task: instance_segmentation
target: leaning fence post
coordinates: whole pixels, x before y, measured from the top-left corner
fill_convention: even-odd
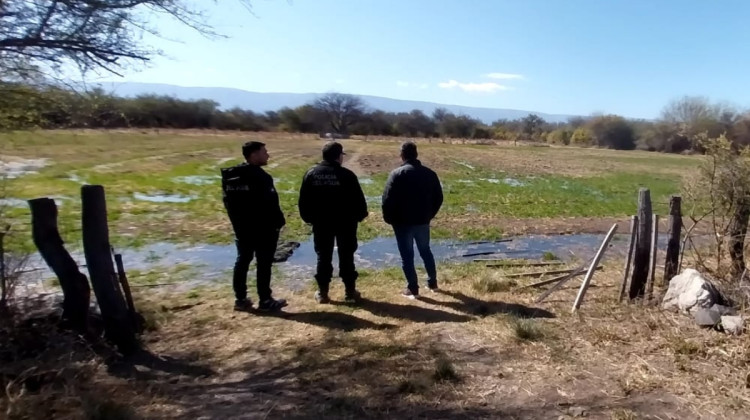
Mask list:
[[[7,303],[7,281],[5,263],[4,240],[6,234],[9,230],[10,226],[8,225],[5,230],[0,232],[0,309],[3,309]]]
[[[638,216],[633,215],[635,216],[631,216],[630,229],[630,235],[628,245],[628,249],[626,257],[624,272],[618,297],[618,301],[622,301],[624,297],[626,289],[631,266],[633,253],[637,231],[638,225]]]
[[[638,213],[638,230],[636,234],[636,241],[633,259],[633,263],[629,294],[630,301],[631,300],[644,296],[649,273],[650,245],[652,229],[652,206],[651,202],[650,191],[644,187],[639,190]]]
[[[647,295],[644,303],[651,300],[653,296],[653,288],[656,280],[655,275],[655,269],[657,256],[658,246],[658,225],[659,217],[657,214],[653,214],[652,226],[653,226],[650,246],[651,250],[649,265],[649,280],[647,286]]]
[[[109,239],[104,188],[100,185],[85,185],[81,188],[82,206],[82,220],[84,253],[92,284],[103,318],[106,336],[117,345],[122,353],[132,353],[136,348],[135,334],[128,312],[125,301],[118,285],[116,274],[110,251],[111,249]]]
[[[44,197],[27,201],[31,212],[32,234],[32,239],[41,257],[58,278],[64,296],[63,305],[63,318],[72,328],[82,331],[86,331],[91,292],[87,277],[80,270],[78,265],[66,249],[58,227],[58,210],[54,200],[50,198]]]
[[[115,252],[114,257],[119,281],[126,300],[128,312],[134,327],[137,331],[141,332],[138,316],[135,307],[131,291],[125,270],[121,254]]]
[[[595,272],[598,264],[607,248],[607,247],[618,227],[619,226],[615,223],[608,232],[591,264],[580,288],[572,309],[572,312],[576,312],[582,303],[583,299]]]
[[[673,195],[670,200],[668,241],[666,251],[664,275],[662,282],[663,285],[668,284],[673,277],[677,275],[682,223],[681,204],[681,197],[677,195]]]

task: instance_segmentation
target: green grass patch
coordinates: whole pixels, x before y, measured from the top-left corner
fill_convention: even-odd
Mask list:
[[[4,196],[25,200],[47,196],[60,197],[59,226],[67,247],[74,249],[81,248],[81,215],[80,194],[81,182],[105,186],[111,241],[116,248],[131,247],[156,242],[230,244],[233,236],[221,198],[219,169],[238,162],[240,138],[130,132],[20,132],[0,135],[1,152],[6,155],[50,159],[40,172],[5,181]],[[537,148],[508,149],[510,154],[554,160],[558,156],[569,165],[580,164],[583,176],[505,171],[500,164],[489,166],[486,153],[496,153],[501,149],[443,144],[431,144],[425,147],[426,159],[438,171],[444,186],[445,201],[432,234],[435,239],[453,238],[463,240],[499,238],[504,233],[500,227],[467,221],[498,218],[541,218],[627,216],[636,212],[638,188],[650,187],[656,213],[666,213],[668,197],[680,190],[680,170],[696,164],[692,157],[608,151],[541,150]],[[285,139],[270,144],[271,158],[267,171],[273,176],[287,222],[281,237],[290,240],[303,240],[309,237],[311,229],[300,220],[297,209],[299,186],[305,171],[318,160],[320,143]],[[391,227],[382,222],[379,203],[391,164],[385,162],[376,172],[361,176],[363,190],[368,199],[370,215],[359,227],[361,241],[392,234]],[[14,223],[15,238],[8,238],[15,249],[32,249],[28,207],[6,207],[2,219]],[[613,162],[615,169],[592,174],[589,165],[595,162]],[[351,148],[371,148],[375,154],[391,146],[352,141]],[[167,196],[167,202],[151,202],[141,198],[145,196]],[[460,157],[439,157],[450,153],[460,151]]]

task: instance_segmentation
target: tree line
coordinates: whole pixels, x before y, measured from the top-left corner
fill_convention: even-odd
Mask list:
[[[0,128],[8,129],[43,128],[158,128],[293,132],[298,133],[334,133],[340,135],[361,135],[534,141],[562,145],[590,146],[626,150],[639,149],[672,153],[703,152],[700,138],[715,138],[723,134],[736,145],[750,145],[750,115],[723,104],[715,104],[702,97],[685,97],[674,101],[665,106],[659,118],[651,121],[629,119],[616,115],[597,115],[570,118],[565,122],[549,122],[534,114],[515,120],[500,119],[488,124],[466,115],[457,115],[439,107],[430,116],[419,110],[396,113],[370,109],[358,96],[336,93],[326,94],[307,104],[294,108],[287,107],[262,113],[240,108],[221,109],[218,103],[210,100],[184,100],[169,96],[145,95],[134,97],[120,97],[97,88],[82,92],[57,86],[4,83],[0,87]]]

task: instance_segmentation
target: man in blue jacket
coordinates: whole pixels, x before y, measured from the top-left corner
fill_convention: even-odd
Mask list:
[[[356,175],[350,170],[342,166],[344,154],[342,145],[337,142],[329,142],[323,148],[322,153],[323,161],[306,172],[301,185],[298,205],[301,218],[307,223],[312,225],[314,246],[318,258],[315,278],[319,288],[314,298],[320,303],[330,303],[329,286],[333,273],[332,259],[335,240],[338,247],[339,265],[339,274],[345,286],[345,301],[354,303],[360,300],[360,294],[356,289],[356,281],[358,274],[355,268],[354,254],[358,247],[357,238],[358,223],[365,219],[368,213],[366,200]]]
[[[288,303],[283,299],[273,299],[270,286],[272,265],[280,230],[285,224],[285,218],[279,204],[279,198],[271,176],[261,168],[267,164],[269,156],[264,143],[253,141],[243,144],[242,152],[246,161],[236,166],[221,169],[222,181],[223,201],[235,234],[237,251],[237,256],[234,267],[233,280],[233,287],[235,295],[235,310],[248,311],[252,309],[252,302],[247,297],[247,272],[254,255],[257,263],[257,291],[259,298],[258,311],[271,311],[280,309]]]
[[[419,284],[414,263],[414,245],[415,241],[428,275],[427,287],[434,292],[438,289],[436,268],[434,258],[430,248],[430,221],[436,216],[443,202],[442,186],[436,173],[424,165],[418,159],[417,145],[410,141],[402,144],[401,151],[402,165],[390,173],[382,198],[382,210],[384,221],[393,227],[402,261],[402,268],[407,281],[407,286],[401,294],[414,300],[419,294]]]

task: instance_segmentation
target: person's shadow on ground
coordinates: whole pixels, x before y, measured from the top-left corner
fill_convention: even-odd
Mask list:
[[[510,314],[520,318],[556,318],[553,313],[544,309],[530,307],[520,304],[497,301],[486,301],[471,297],[459,292],[454,292],[440,289],[437,293],[449,296],[457,300],[448,302],[436,300],[422,295],[419,299],[424,302],[435,305],[447,307],[459,312],[473,315],[486,316],[499,313],[506,314]]]
[[[216,372],[208,366],[201,363],[197,360],[184,360],[170,356],[160,355],[153,353],[145,347],[141,347],[133,354],[126,357],[109,355],[109,357],[105,358],[108,372],[114,376],[149,380],[153,380],[163,376],[177,377],[184,376],[196,378],[213,376]],[[138,369],[139,366],[146,369]]]
[[[362,299],[356,306],[378,316],[409,320],[413,322],[422,323],[455,322],[467,322],[472,320],[472,317],[440,310],[432,309],[414,305],[404,305],[381,301]]]
[[[262,312],[255,310],[246,313],[251,316],[274,317],[326,328],[348,332],[363,329],[372,329],[379,330],[396,328],[395,324],[379,323],[360,318],[350,314],[339,312],[334,310],[328,311],[292,312],[287,312],[283,310],[268,312]],[[333,309],[331,305],[320,305],[320,309],[325,309],[326,306]],[[333,305],[340,304],[333,302]]]
[[[284,318],[294,321],[347,332],[363,329],[369,329],[382,330],[395,328],[395,325],[386,323],[377,323],[348,314],[335,311],[314,311],[312,312],[286,313]]]

